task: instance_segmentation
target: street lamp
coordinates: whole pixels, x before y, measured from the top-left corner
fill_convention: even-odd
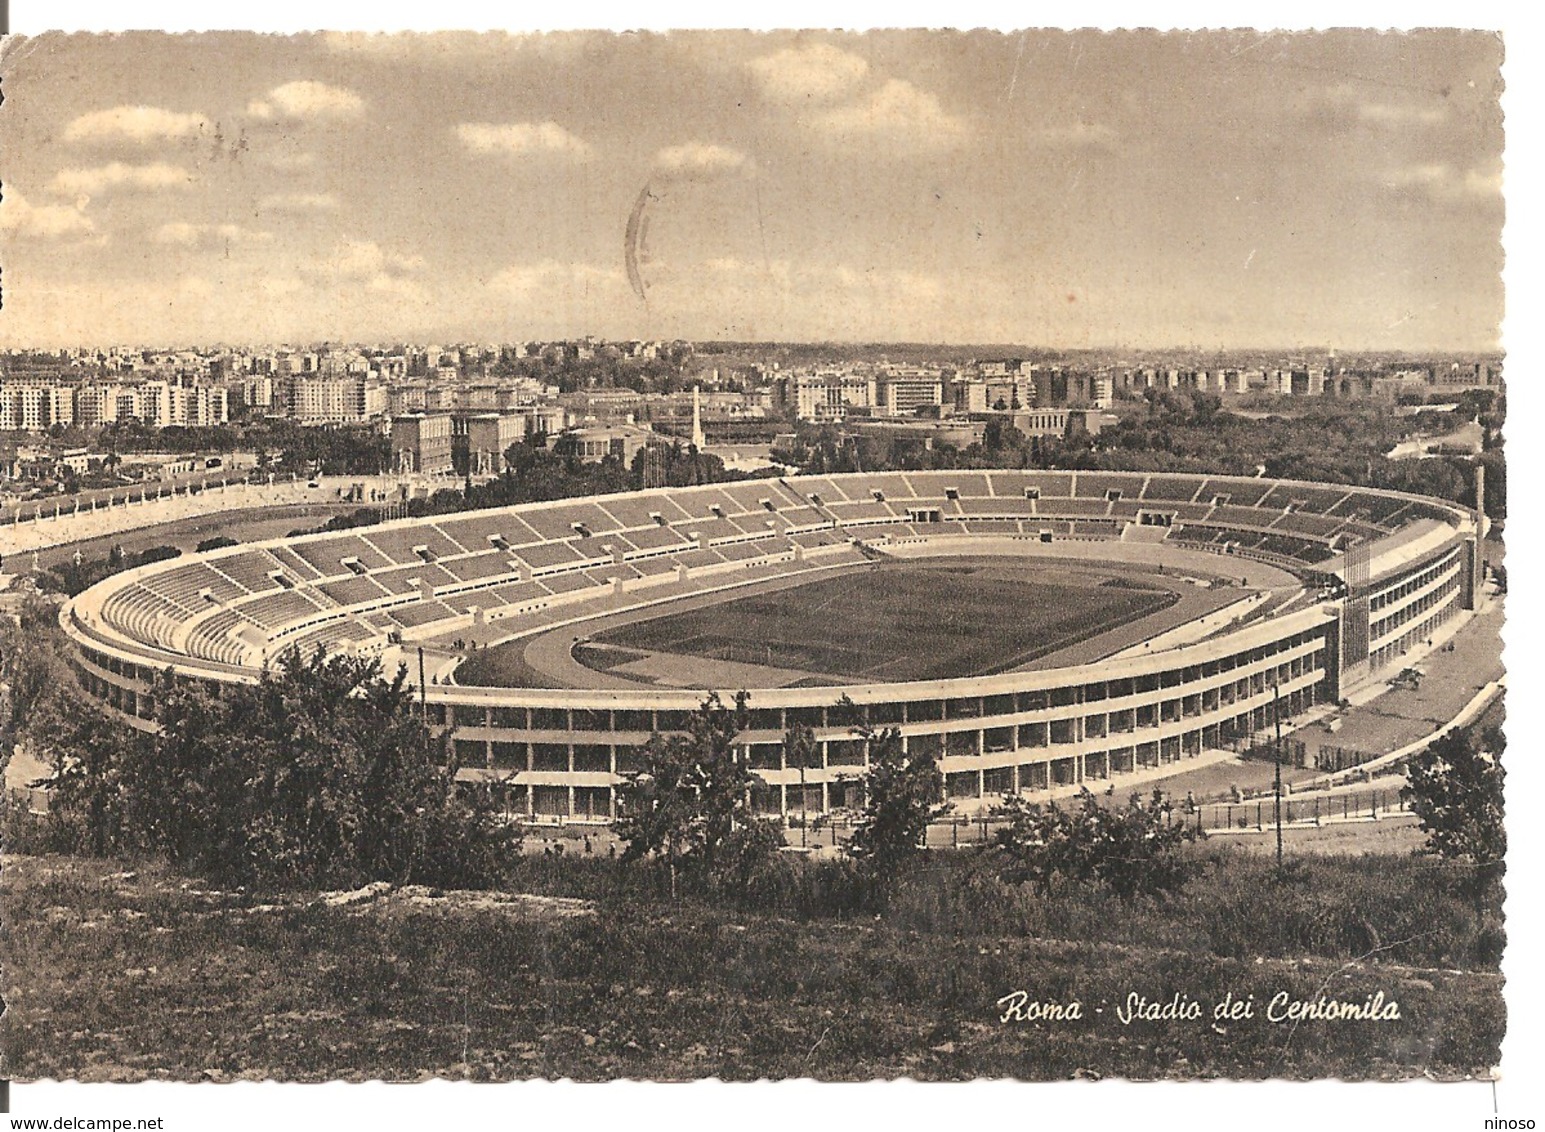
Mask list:
[[[1273,711],[1275,726],[1274,771],[1274,802],[1276,833],[1276,854],[1277,868],[1279,875],[1283,867],[1282,792],[1282,735],[1280,705],[1280,684],[1274,681],[1274,690]]]
[[[796,763],[799,773],[801,829],[801,848],[808,848],[808,806],[806,784],[806,771],[809,758],[813,751],[815,741],[813,732],[807,725],[795,723],[785,735],[785,766],[791,757]]]

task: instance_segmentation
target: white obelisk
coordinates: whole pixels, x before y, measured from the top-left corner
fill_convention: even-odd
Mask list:
[[[692,445],[700,451],[705,448],[706,442],[701,423],[701,410],[700,387],[695,384],[693,394],[693,416]]]

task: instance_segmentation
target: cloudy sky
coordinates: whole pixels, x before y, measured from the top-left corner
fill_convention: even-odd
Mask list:
[[[569,336],[1014,342],[1055,346],[1294,346],[1467,350],[1494,347],[1502,313],[1500,41],[1483,33],[1370,34],[934,33],[500,36],[49,36],[7,43],[3,63],[0,343],[28,345],[543,338]]]

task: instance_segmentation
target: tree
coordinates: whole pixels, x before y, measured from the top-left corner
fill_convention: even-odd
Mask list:
[[[1031,884],[1044,896],[1061,884],[1103,884],[1123,899],[1171,891],[1181,886],[1192,872],[1179,853],[1181,844],[1198,836],[1194,829],[1171,821],[1171,806],[1157,788],[1145,804],[1134,794],[1127,808],[1103,807],[1086,788],[1076,809],[1066,810],[1053,803],[1029,803],[1019,796],[1007,797],[999,813],[1010,818],[1010,826],[999,831],[992,846],[1003,860],[1002,876],[1013,884]]]
[[[687,733],[654,734],[643,750],[644,769],[620,785],[617,835],[626,843],[623,860],[662,859],[669,870],[672,898],[677,895],[678,876],[685,873],[704,886],[723,885],[742,896],[755,871],[782,842],[772,822],[753,816],[750,791],[759,781],[735,740],[748,724],[747,697],[742,692],[728,708],[714,692],[690,716]]]
[[[1420,827],[1427,835],[1426,851],[1451,859],[1469,860],[1479,867],[1482,878],[1498,873],[1506,853],[1506,836],[1503,822],[1505,773],[1499,757],[1505,745],[1500,730],[1492,726],[1482,729],[1467,727],[1454,729],[1411,758],[1402,797],[1420,819]]]
[[[376,661],[325,654],[319,649],[308,658],[291,649],[256,685],[213,688],[163,672],[153,686],[155,733],[139,736],[111,716],[90,716],[70,733],[49,785],[56,788],[51,807],[91,832],[83,847],[93,852],[154,851],[174,865],[221,883],[272,889],[336,887],[376,881],[476,888],[502,880],[518,851],[519,828],[503,820],[493,786],[456,783],[456,766],[442,738],[432,734],[414,710],[405,670],[386,681]]]
[[[801,845],[805,845],[808,831],[806,772],[819,766],[819,750],[813,729],[806,724],[796,723],[785,735],[783,742],[783,762],[785,767],[799,771],[801,838]]]
[[[937,758],[930,752],[904,751],[900,731],[891,727],[880,733],[864,727],[858,733],[869,746],[869,769],[865,777],[865,805],[862,817],[848,845],[849,854],[865,864],[879,888],[878,896],[883,904],[898,877],[926,851],[924,843],[928,822],[948,811],[949,805],[940,803],[941,781]]]
[[[48,736],[36,744],[38,751],[46,753],[52,774],[44,781],[51,790],[46,822],[53,849],[65,852],[78,852],[100,857],[113,852],[134,852],[144,845],[125,824],[123,768],[142,762],[143,754],[135,749],[147,742],[146,738],[93,707],[59,716],[57,700],[41,713],[38,721],[48,727]]]

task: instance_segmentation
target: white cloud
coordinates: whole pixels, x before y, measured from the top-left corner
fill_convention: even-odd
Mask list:
[[[184,189],[190,186],[194,179],[193,174],[185,168],[164,163],[133,165],[113,161],[106,165],[91,167],[69,167],[58,171],[49,186],[51,191],[66,195],[87,196],[109,189],[122,188],[141,190],[154,190],[170,188]]]
[[[896,151],[896,155],[950,149],[967,134],[966,121],[945,111],[937,96],[902,79],[872,73],[867,60],[826,43],[808,43],[753,60],[746,65],[767,101],[782,106],[795,122],[829,143],[841,145],[868,143]]]
[[[501,319],[508,335],[540,337],[565,333],[565,328],[580,326],[600,328],[633,325],[641,309],[631,291],[621,268],[578,262],[564,262],[548,259],[510,266],[490,277],[476,293],[467,297],[467,305],[477,307],[484,317]]]
[[[785,104],[815,103],[824,104],[846,97],[864,81],[870,69],[866,59],[826,43],[816,42],[784,49],[749,62],[747,67],[765,97],[772,101]]]
[[[1382,179],[1386,187],[1405,193],[1417,192],[1437,201],[1450,202],[1499,198],[1502,190],[1501,167],[1459,169],[1446,163],[1425,163],[1399,167],[1385,172]]]
[[[590,154],[591,146],[552,120],[538,123],[462,123],[455,127],[456,136],[466,148],[476,154],[500,154],[518,156],[541,153],[553,153],[582,158]]]
[[[269,306],[269,312],[301,323],[321,317],[335,317],[343,314],[375,320],[371,325],[389,326],[391,315],[404,313],[404,304],[420,308],[416,315],[426,314],[433,303],[431,292],[417,276],[427,265],[422,257],[393,250],[370,240],[341,240],[329,252],[304,259],[289,273],[269,273],[255,284]]]
[[[363,99],[352,91],[312,80],[298,80],[273,88],[262,98],[249,103],[247,113],[255,118],[294,120],[337,119],[358,117],[363,111],[365,104]]]
[[[903,150],[947,149],[964,138],[966,130],[963,120],[946,113],[936,96],[900,79],[890,79],[866,98],[820,112],[809,119],[811,125],[834,140],[847,141],[869,139]]]
[[[339,200],[331,193],[282,193],[265,196],[259,203],[261,209],[270,211],[297,212],[331,210],[339,208]]]
[[[1358,105],[1358,117],[1364,121],[1380,125],[1438,124],[1444,121],[1447,116],[1441,108],[1413,106],[1379,102],[1371,102]]]
[[[332,281],[389,279],[420,270],[425,266],[421,256],[403,254],[384,249],[374,241],[362,240],[343,241],[329,254],[314,259],[302,265],[301,270],[312,277]]]
[[[1502,164],[1494,161],[1484,167],[1458,168],[1439,161],[1427,164],[1403,165],[1383,172],[1383,185],[1406,196],[1419,195],[1444,204],[1502,198]]]
[[[743,152],[714,144],[689,142],[681,145],[663,148],[656,155],[653,167],[667,175],[691,179],[749,172],[752,166],[751,158]]]
[[[365,284],[367,290],[374,294],[391,297],[418,304],[426,304],[431,300],[428,290],[417,280],[384,274],[371,277]]]
[[[75,205],[53,204],[33,205],[15,188],[6,188],[0,200],[0,231],[12,236],[35,239],[54,239],[70,237],[84,237],[95,231],[95,223]]]
[[[1415,125],[1435,125],[1448,120],[1447,110],[1441,105],[1389,101],[1385,99],[1372,99],[1365,88],[1348,83],[1308,90],[1297,102],[1300,110],[1310,113],[1323,113],[1328,110],[1344,119],[1351,118],[1374,127],[1399,127]]]
[[[154,233],[153,238],[157,243],[178,245],[190,247],[231,244],[269,243],[273,241],[274,235],[269,231],[247,229],[235,224],[202,224],[178,221],[165,223]]]
[[[209,128],[210,123],[202,114],[182,113],[144,105],[121,105],[77,117],[68,124],[63,135],[67,142],[96,142],[129,141],[142,144],[158,141],[196,137]]]
[[[1466,171],[1462,180],[1463,188],[1467,193],[1478,196],[1498,196],[1502,193],[1503,185],[1502,170],[1496,167],[1490,171],[1472,168]]]
[[[488,288],[511,297],[525,298],[537,295],[561,295],[567,292],[616,287],[624,281],[623,272],[614,268],[603,268],[581,263],[563,263],[549,259],[534,264],[513,266],[500,271],[489,280]]]

